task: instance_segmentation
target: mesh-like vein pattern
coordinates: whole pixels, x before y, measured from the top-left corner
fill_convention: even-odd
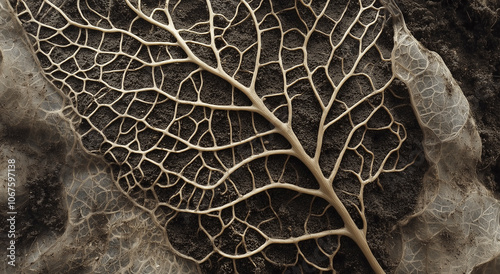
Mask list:
[[[400,252],[395,273],[471,273],[476,266],[489,262],[483,269],[494,268],[496,263],[494,259],[500,255],[500,203],[481,183],[476,172],[476,166],[482,151],[481,139],[470,111],[469,103],[444,62],[438,54],[427,49],[414,38],[406,26],[401,12],[394,1],[385,1],[393,19],[394,32],[393,69],[398,78],[408,86],[413,108],[424,134],[424,150],[430,167],[423,180],[424,190],[421,194],[414,214],[407,219],[401,229],[401,250],[395,249],[395,253]]]
[[[0,0],[0,103],[2,110],[0,117],[0,158],[4,163],[11,159],[15,160],[14,180],[15,186],[9,185],[15,192],[15,214],[16,225],[9,240],[14,242],[14,254],[3,248],[0,254],[4,259],[0,267],[0,273],[192,273],[198,269],[192,262],[175,256],[171,251],[162,231],[155,228],[151,216],[131,203],[113,183],[108,166],[99,158],[88,154],[82,147],[72,127],[71,118],[75,116],[65,97],[47,81],[35,60],[22,29],[5,0]],[[0,168],[2,187],[7,190],[7,166]],[[7,216],[6,211],[2,209],[0,225],[5,233]],[[2,190],[1,203],[7,206],[7,192]],[[13,265],[7,263],[7,255],[13,255]],[[8,242],[7,237],[2,236],[2,241]]]
[[[366,243],[367,222],[364,215],[363,188],[384,172],[395,172],[401,169],[398,151],[406,137],[404,129],[384,105],[384,91],[393,78],[389,61],[390,50],[376,44],[384,25],[383,10],[376,1],[150,1],[132,0],[119,1],[69,0],[18,1],[10,0],[30,38],[39,61],[49,80],[67,96],[78,117],[77,130],[86,149],[103,156],[113,167],[114,180],[134,204],[149,212],[180,256],[202,263],[205,269],[230,269],[237,271],[275,268],[285,272],[288,268],[334,270],[336,256],[345,235],[355,241],[375,270],[377,264]],[[317,250],[314,255],[303,250]]]

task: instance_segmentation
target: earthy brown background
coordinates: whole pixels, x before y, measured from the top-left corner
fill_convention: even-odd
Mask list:
[[[425,47],[436,52],[442,57],[465,94],[471,105],[472,113],[476,121],[483,144],[482,158],[477,170],[481,181],[499,197],[500,193],[500,80],[500,1],[461,0],[457,1],[445,0],[440,1],[410,0],[396,1],[403,13],[408,27],[413,34]],[[404,125],[411,128],[411,123]],[[405,171],[406,176],[412,176]]]
[[[500,110],[500,21],[500,3],[496,1],[462,0],[457,1],[447,0],[438,1],[410,0],[397,1],[405,17],[408,27],[417,39],[428,48],[441,55],[468,98],[478,125],[483,144],[482,161],[477,169],[484,184],[500,197]],[[385,251],[385,237],[394,225],[406,214],[411,212],[420,189],[421,178],[427,167],[424,160],[420,143],[422,138],[418,125],[409,106],[409,100],[396,98],[388,92],[386,102],[393,110],[396,118],[405,125],[408,135],[403,151],[405,160],[416,158],[415,163],[402,173],[381,175],[382,188],[373,183],[366,188],[365,200],[369,225],[369,241],[376,255],[382,259],[382,265],[390,271],[394,265],[387,258]],[[29,196],[29,208],[25,215],[34,215],[21,225],[27,229],[19,232],[28,239],[23,244],[28,244],[43,230],[61,231],[63,216],[54,215],[54,210],[58,205],[57,197],[45,202],[43,207],[37,207],[39,198]],[[353,248],[345,248],[337,255],[335,268],[341,273],[370,273],[370,268],[353,243],[346,239],[344,245]],[[57,184],[46,184],[55,180],[48,174],[46,178],[38,178],[30,187],[42,196],[59,191]],[[399,82],[395,80],[390,89],[398,96],[407,97],[406,88]],[[203,268],[208,272],[216,270],[230,273],[233,269],[224,269],[224,264],[214,267]],[[177,240],[177,242],[192,241],[192,237]],[[18,136],[12,133],[11,139]]]
[[[498,194],[500,190],[499,178],[500,174],[500,148],[499,144],[500,138],[500,27],[500,1],[465,0],[455,1],[427,1],[419,0],[415,1],[403,0],[398,3],[404,14],[408,27],[419,41],[428,48],[440,54],[464,92],[471,105],[472,111],[477,123],[483,144],[482,159],[478,171],[486,186]]]

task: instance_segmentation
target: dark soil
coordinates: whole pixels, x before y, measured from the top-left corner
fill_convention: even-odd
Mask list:
[[[456,1],[446,1],[403,0],[398,2],[405,16],[407,25],[417,39],[429,49],[437,52],[443,59],[459,84],[471,105],[472,112],[477,124],[483,144],[482,160],[478,168],[478,172],[484,184],[498,195],[500,191],[500,113],[498,109],[500,102],[500,3],[496,1],[462,0]]]
[[[438,53],[443,59],[469,101],[483,144],[482,158],[477,170],[479,176],[482,182],[499,197],[500,193],[500,113],[497,109],[500,105],[500,20],[500,2],[496,1],[463,0],[452,1],[401,0],[397,2],[403,13],[409,30],[425,47]],[[426,164],[412,166],[400,175],[402,180],[412,179],[411,170],[415,170],[417,175],[427,169]],[[387,206],[383,209],[374,214],[376,219],[389,213]],[[405,88],[396,84],[395,90],[404,94]],[[406,128],[417,126],[414,121],[404,124]],[[391,225],[391,221],[381,220],[381,224]],[[417,163],[424,161],[421,154]],[[399,195],[388,196],[389,200]],[[389,272],[391,262],[388,262]],[[401,195],[406,196],[402,191]]]
[[[499,4],[484,6],[477,0],[445,1],[403,0],[398,2],[411,31],[426,47],[439,53],[447,64],[469,100],[483,141],[483,154],[479,172],[486,186],[500,195],[500,113],[497,109],[500,104],[500,25],[497,21]],[[160,150],[149,152],[145,161],[131,151],[148,149],[155,146],[166,149],[183,149],[182,145],[139,122],[122,117],[108,124],[120,112],[136,118],[145,118],[148,123],[163,130],[172,118],[191,112],[198,123],[204,118],[202,109],[173,104],[160,95],[144,92],[136,98],[113,94],[113,90],[98,89],[100,93],[110,95],[100,97],[100,104],[113,103],[112,107],[103,107],[92,117],[84,120],[79,129],[86,147],[93,152],[104,154],[107,160],[114,163],[116,179],[130,170],[137,171],[119,179],[120,186],[138,201],[146,201],[153,181],[165,180],[154,165],[166,158],[164,167],[178,172],[198,154],[190,150],[177,156],[167,156]],[[386,236],[397,222],[412,211],[421,186],[422,177],[427,169],[421,146],[422,135],[410,107],[405,87],[395,80],[389,89],[397,96],[387,91],[385,101],[396,119],[405,126],[407,138],[400,152],[400,162],[405,163],[416,161],[403,172],[383,174],[380,178],[380,184],[371,184],[366,187],[364,195],[368,219],[368,239],[371,247],[385,269],[390,271],[394,265],[385,253]],[[273,190],[235,205],[234,212],[218,212],[222,221],[237,217],[244,220],[248,213],[248,223],[255,224],[272,217],[274,213],[268,208],[278,209],[280,223],[270,222],[262,230],[278,239],[304,235],[303,225],[309,209],[302,205],[316,203],[312,197],[291,191]],[[48,194],[61,191],[57,178],[58,167],[56,161],[45,172],[28,183],[31,194],[26,199],[25,222],[21,233],[28,243],[44,230],[60,232],[64,226],[65,212],[60,210],[61,201]],[[305,241],[298,245],[272,245],[251,259],[237,260],[236,267],[240,272],[271,273],[276,271],[297,272],[315,272],[301,257],[296,265],[291,265],[299,248],[304,254],[318,254],[319,246],[324,250],[336,246],[337,238],[325,237],[314,243]],[[206,235],[198,233],[198,221],[212,236],[221,232],[222,226],[218,218],[178,214],[166,228],[173,246],[196,259],[201,259],[211,252],[213,247]],[[311,87],[306,83],[299,83],[296,90],[306,95],[293,103],[300,105],[294,113],[294,128],[309,155],[314,152],[319,105],[304,93]],[[340,252],[335,256],[334,267],[341,273],[370,273],[370,267],[354,243],[350,239],[342,238]],[[248,249],[260,246],[264,240],[242,223],[236,223],[224,231],[215,244],[223,251],[234,252],[239,242],[244,241]],[[293,158],[286,163],[285,157],[275,157],[266,165],[269,170],[285,170],[284,174],[296,183],[312,188],[316,186],[310,173],[301,162]],[[277,81],[280,69],[268,65],[258,77],[258,96],[270,96],[266,103],[272,110],[283,103],[277,88],[283,84]],[[265,149],[289,146],[281,136],[268,135],[258,142],[235,148],[237,154],[242,159]],[[239,136],[230,136],[237,140],[254,133],[252,128],[256,123],[258,132],[264,132],[270,128],[269,123],[254,113],[229,113],[236,121],[244,116],[250,119],[238,125]],[[157,199],[191,209],[199,202],[200,207],[209,206],[206,202],[175,195],[183,185],[180,181],[177,186],[169,188]],[[214,255],[200,267],[207,273],[234,273],[232,261]],[[255,161],[247,167],[253,174],[243,172],[232,178],[239,190],[244,192],[253,175],[263,173],[263,162]],[[212,140],[203,138],[202,134],[195,132],[187,121],[169,129],[186,138],[191,136],[203,146],[213,146]],[[308,227],[309,231],[337,228],[343,224],[333,210]],[[96,104],[85,99],[90,93],[80,91],[73,102],[82,114],[95,110]],[[339,174],[338,188],[355,193],[359,190],[349,184],[351,179],[347,174]],[[233,192],[220,189],[213,193],[218,204],[235,199]],[[331,151],[320,160],[326,165],[334,163],[332,157],[339,149],[326,141],[325,147]],[[209,102],[220,97],[218,88],[231,92],[230,87],[217,86],[212,95],[201,99]],[[145,79],[131,74],[130,88],[139,81],[153,85],[152,78]],[[221,152],[219,157],[230,167],[233,151]],[[373,146],[387,140],[391,135],[387,133],[370,139]],[[214,125],[214,132],[225,132],[228,121],[221,118],[221,122]],[[186,74],[196,68],[187,65],[168,68]],[[110,142],[128,146],[130,150],[120,149],[111,150],[104,138]],[[233,96],[236,105],[249,105],[236,90]],[[192,86],[186,88],[186,101],[197,97]],[[192,15],[203,14],[191,8],[180,6],[186,10],[186,21]],[[264,61],[271,61],[278,57],[272,51],[260,57]],[[347,206],[358,224],[361,220],[352,206]],[[195,176],[198,166],[193,165],[193,171],[185,171],[186,176]],[[309,258],[319,264],[324,263],[321,255]],[[112,87],[119,81],[111,76],[106,80]],[[172,84],[186,77],[180,74],[171,79]],[[89,131],[89,124],[93,124],[103,132]],[[282,121],[288,119],[287,112],[277,114]],[[317,210],[326,208],[324,201],[318,201]],[[243,60],[256,56],[250,49]],[[75,82],[72,88],[82,90],[82,83]],[[134,108],[126,109],[133,99],[138,104]],[[263,176],[256,184],[269,181],[269,177]],[[156,38],[152,36],[147,39],[166,39],[161,32]],[[320,54],[309,63],[322,62]],[[221,136],[216,140],[228,143],[229,138]],[[288,62],[293,65],[295,57],[293,51]],[[273,33],[269,33],[269,44],[276,38]],[[197,193],[187,185],[186,193]],[[135,137],[145,139],[139,143],[133,141]],[[224,69],[229,72],[233,69],[228,64]],[[252,67],[253,63],[248,61],[242,64]],[[206,56],[207,63],[211,63],[211,56]],[[200,132],[207,126],[200,123]],[[59,75],[52,74],[55,83]],[[87,78],[92,79],[92,73],[88,72]],[[240,238],[246,232],[247,240]],[[318,48],[322,48],[320,36]],[[345,165],[357,165],[354,161]],[[206,79],[211,76],[199,74]],[[212,79],[216,84],[221,79]],[[206,161],[210,155],[204,155]]]
[[[45,235],[59,235],[63,233],[67,222],[67,208],[63,193],[61,178],[59,171],[64,163],[66,145],[57,133],[57,128],[40,120],[35,122],[25,119],[20,119],[20,123],[13,125],[8,125],[5,132],[0,135],[0,143],[10,148],[11,155],[6,155],[16,160],[16,197],[15,205],[16,217],[16,248],[19,256],[21,252],[31,247],[38,237]],[[8,231],[7,217],[2,210],[0,222],[3,231]],[[6,233],[2,233],[1,240],[7,243]]]

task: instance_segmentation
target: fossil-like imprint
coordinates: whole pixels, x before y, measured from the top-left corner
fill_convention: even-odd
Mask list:
[[[402,155],[407,132],[384,102],[386,90],[396,76],[408,86],[415,113],[424,133],[424,149],[430,168],[424,179],[424,187],[416,212],[396,227],[389,252],[399,264],[395,272],[467,272],[499,255],[499,204],[477,180],[474,169],[482,147],[466,99],[439,56],[423,48],[407,29],[401,13],[394,2],[362,1],[194,1],[137,0],[109,1],[78,0],[0,0],[0,47],[2,54],[0,76],[1,132],[17,131],[27,127],[31,137],[24,140],[33,151],[19,150],[14,139],[1,135],[5,144],[0,151],[0,160],[15,152],[20,159],[28,159],[27,154],[46,157],[59,175],[63,231],[46,231],[21,251],[17,268],[22,272],[147,273],[189,273],[221,271],[227,273],[336,271],[355,245],[376,274],[385,272],[369,245],[364,187],[376,183],[381,174],[401,172],[412,162]],[[388,13],[394,26],[394,47],[385,45],[382,37],[388,30]],[[49,144],[63,151],[41,149]]]
[[[407,219],[401,231],[402,248],[396,251],[402,253],[401,262],[396,271],[398,273],[469,273],[477,266],[491,260],[500,254],[500,204],[484,186],[477,180],[476,165],[481,155],[481,141],[467,101],[462,91],[439,55],[423,47],[411,34],[406,26],[401,12],[393,1],[387,1],[386,5],[393,19],[395,45],[392,55],[392,67],[396,76],[408,86],[414,111],[424,134],[423,142],[426,158],[431,166],[424,178],[424,190],[420,198],[415,214]]]

